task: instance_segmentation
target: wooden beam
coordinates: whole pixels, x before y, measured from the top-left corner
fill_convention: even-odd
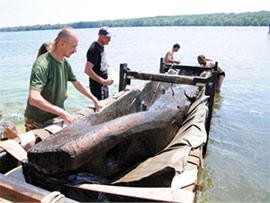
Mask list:
[[[129,71],[128,74],[127,78],[130,79],[135,79],[146,80],[164,82],[181,84],[193,85],[195,77],[185,76],[161,74],[140,73],[138,72],[137,72]]]
[[[119,91],[121,91],[125,89],[127,84],[130,84],[130,80],[133,79],[146,80],[162,82],[173,83],[189,85],[204,86],[208,83],[211,77],[211,76],[206,77],[192,76],[174,75],[162,74],[164,73],[159,74],[145,73],[140,72],[132,71],[128,68],[126,63],[122,64],[120,64]]]
[[[161,74],[144,73],[132,71],[128,71],[127,74],[127,79],[133,79],[146,80],[163,82],[180,84],[191,85],[201,86],[205,86],[211,77],[211,76],[206,77],[192,76],[175,75]]]
[[[31,185],[11,177],[8,177],[2,174],[0,174],[0,196],[10,201],[19,202],[39,202],[45,197],[51,193],[51,192],[45,190]],[[77,201],[75,201],[65,197],[58,201],[63,202],[68,202],[72,203]]]

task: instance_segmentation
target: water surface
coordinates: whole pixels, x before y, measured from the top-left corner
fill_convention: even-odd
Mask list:
[[[196,58],[200,53],[217,61],[227,74],[220,94],[216,95],[208,150],[204,162],[204,169],[201,173],[199,182],[205,186],[202,194],[198,197],[197,202],[270,202],[270,174],[270,133],[269,129],[270,117],[269,103],[270,99],[270,37],[267,33],[268,29],[264,27],[145,27],[141,28],[112,28],[116,36],[106,48],[108,60],[113,69],[118,73],[119,63],[127,63],[132,70],[157,73],[159,69],[159,61],[176,41],[181,44],[181,50],[174,56],[187,65],[197,65]],[[3,120],[14,122],[22,133],[23,115],[28,95],[30,71],[40,45],[44,42],[51,42],[57,34],[58,30],[48,31],[12,32],[0,32],[0,109]],[[78,78],[88,87],[88,77],[83,73],[86,60],[86,52],[92,41],[97,39],[97,29],[80,29],[75,31],[79,34],[78,52],[72,56],[69,60]],[[69,96],[65,104],[67,111],[75,112],[82,108],[93,105],[90,101],[79,93],[70,84],[68,92]],[[113,86],[109,89],[113,95],[117,90],[117,86]],[[132,82],[133,86],[141,82]]]

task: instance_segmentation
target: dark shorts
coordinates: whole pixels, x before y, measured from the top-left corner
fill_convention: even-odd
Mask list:
[[[90,86],[91,93],[99,100],[103,100],[109,97],[109,90],[108,86]]]
[[[25,123],[25,128],[26,132],[27,132],[31,130],[39,129],[47,127],[53,124],[54,124],[54,119],[50,119],[46,121],[43,123],[38,123],[35,121],[29,118],[25,117],[24,119]]]
[[[223,75],[225,79],[225,72],[220,72],[222,73],[218,73],[217,76],[218,78]]]
[[[43,127],[42,124],[40,124],[34,121],[33,120],[26,117],[24,118],[25,122],[25,128],[26,132],[31,131],[29,130],[39,129]]]

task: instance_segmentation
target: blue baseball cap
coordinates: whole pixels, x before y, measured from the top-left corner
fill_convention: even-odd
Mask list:
[[[97,34],[101,35],[105,35],[106,37],[110,37],[114,36],[111,31],[108,27],[102,27],[99,29],[99,33]]]

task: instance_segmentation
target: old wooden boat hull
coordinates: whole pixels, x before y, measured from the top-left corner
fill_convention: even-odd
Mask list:
[[[123,96],[109,106],[102,112],[84,117],[57,133],[34,146],[28,152],[28,159],[39,171],[45,174],[52,175],[77,171],[91,173],[103,178],[108,178],[112,179],[118,175],[120,171],[126,170],[136,164],[154,155],[164,148],[173,138],[179,129],[187,109],[189,103],[182,89],[178,93],[178,97],[172,96],[171,90],[166,88],[164,84],[152,82],[148,82],[139,91],[137,88],[133,98],[128,94]],[[125,104],[121,107],[129,110],[124,110],[118,107],[119,111],[111,106],[116,106],[114,103]],[[110,121],[105,122],[105,118]]]

